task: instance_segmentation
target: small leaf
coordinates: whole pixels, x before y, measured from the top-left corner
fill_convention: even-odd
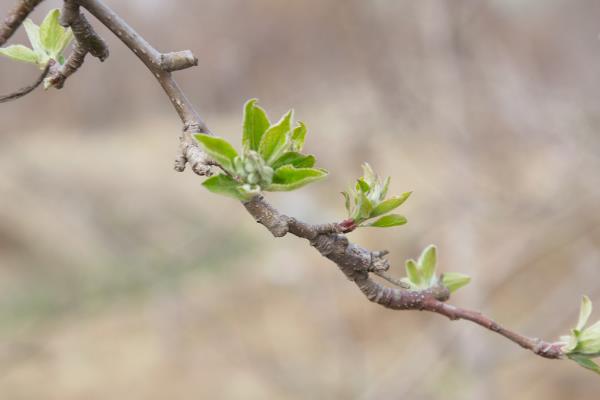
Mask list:
[[[198,134],[194,136],[203,146],[206,153],[228,171],[234,173],[233,164],[234,158],[238,156],[237,152],[229,142],[221,138],[204,134]]]
[[[49,12],[42,23],[39,28],[39,35],[42,46],[51,56],[55,56],[60,52],[63,41],[63,37],[65,29],[59,23],[60,9],[54,9],[49,11]]]
[[[264,134],[261,139],[259,147],[259,152],[265,161],[269,164],[278,158],[283,151],[288,139],[288,132],[290,131],[290,127],[292,114],[292,109],[284,115],[278,123],[269,127]]]
[[[289,165],[286,165],[276,170],[273,179],[273,183],[265,190],[272,191],[288,191],[296,189],[313,182],[323,179],[327,175],[327,171],[321,169],[305,168],[295,168]]]
[[[374,208],[370,216],[375,217],[385,214],[393,210],[403,204],[408,198],[412,192],[407,192],[399,196],[392,197],[384,201]]]
[[[390,214],[381,217],[373,222],[362,226],[379,227],[390,227],[402,225],[406,224],[408,220],[404,216],[396,214]]]
[[[370,185],[362,178],[359,178],[357,181],[356,189],[364,193],[368,193],[370,189]]]
[[[243,135],[242,142],[245,150],[258,150],[261,139],[264,134],[269,127],[270,123],[265,111],[260,107],[256,105],[257,99],[252,99],[247,101],[244,107],[243,128]]]
[[[421,278],[417,265],[414,260],[410,259],[405,262],[405,268],[407,276],[410,282],[416,286],[417,288],[421,283]]]
[[[34,51],[38,54],[46,54],[42,47],[40,40],[39,26],[36,25],[31,19],[27,18],[23,23],[24,27],[25,27],[26,33]]]
[[[14,60],[24,62],[36,64],[38,59],[36,53],[31,49],[22,45],[12,45],[5,48],[0,48],[0,54],[8,57]]]
[[[277,169],[285,165],[291,165],[297,168],[312,168],[315,164],[316,160],[313,155],[306,155],[296,152],[287,152],[280,157],[272,163],[272,168],[276,170]]]
[[[363,170],[363,177],[365,181],[370,185],[368,186],[372,186],[376,183],[377,179],[377,176],[373,170],[369,163],[365,162],[362,166]]]
[[[211,177],[205,180],[202,184],[205,188],[214,193],[223,195],[240,200],[245,201],[250,199],[250,196],[244,194],[239,190],[240,184],[228,175],[220,174]]]
[[[291,139],[292,143],[292,150],[298,152],[302,150],[304,145],[306,133],[307,131],[306,127],[302,122],[298,122],[298,126],[293,130]]]
[[[360,224],[364,220],[368,219],[373,209],[373,205],[371,201],[368,197],[364,191],[360,191],[357,197],[359,201],[357,205],[357,214],[355,218],[354,218],[356,222]]]
[[[351,205],[350,194],[347,192],[342,192],[340,193],[344,196],[345,202],[345,207],[349,216],[351,215]]]
[[[452,293],[469,283],[471,279],[468,275],[457,273],[444,273],[442,279],[442,284]]]
[[[380,196],[381,200],[383,200],[387,195],[391,179],[389,176],[385,179]],[[410,194],[413,192],[406,192]],[[405,193],[404,193],[403,196],[407,194]]]
[[[420,267],[422,276],[426,282],[430,282],[432,277],[435,275],[435,271],[437,262],[437,253],[435,245],[431,245],[424,249],[419,258],[418,263]]]
[[[580,308],[580,312],[578,322],[575,329],[581,331],[587,323],[592,311],[592,303],[588,296],[583,296]]]
[[[568,355],[568,358],[574,361],[580,365],[581,366],[594,372],[598,374],[600,374],[600,366],[599,366],[593,361],[586,357],[578,355]]]

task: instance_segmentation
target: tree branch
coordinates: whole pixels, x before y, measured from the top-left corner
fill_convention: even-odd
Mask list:
[[[44,0],[19,0],[17,3],[0,24],[0,46],[3,46],[5,43],[14,33],[36,6]]]
[[[385,286],[371,278],[372,273],[402,287],[401,282],[385,274],[390,266],[385,256],[388,251],[370,251],[350,242],[342,233],[349,232],[354,228],[346,221],[330,224],[312,225],[280,213],[260,195],[243,204],[247,211],[275,237],[282,237],[289,233],[306,240],[323,256],[335,263],[344,275],[359,288],[369,301],[393,310],[417,310],[434,312],[445,316],[452,320],[468,320],[502,336],[542,357],[556,359],[563,357],[562,343],[555,343],[527,337],[506,329],[481,313],[456,307],[445,303],[450,297],[449,290],[440,284],[425,290],[417,291]],[[101,51],[103,41],[93,33],[93,29],[79,12],[77,6],[85,8],[116,35],[146,66],[153,74],[165,91],[184,125],[180,153],[175,166],[176,170],[183,171],[187,162],[191,165],[194,172],[200,175],[210,175],[210,161],[192,137],[193,133],[212,134],[173,78],[170,72],[196,65],[197,60],[190,51],[162,54],[152,47],[124,21],[100,0],[66,0],[64,22],[72,27],[80,23],[81,32],[76,35],[79,48],[74,51],[72,70],[81,65],[86,50],[102,60]],[[6,40],[39,1],[20,1],[0,29],[0,40]],[[90,50],[97,45],[99,50]]]

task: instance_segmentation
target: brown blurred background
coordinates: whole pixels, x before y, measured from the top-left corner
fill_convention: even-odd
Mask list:
[[[193,174],[172,171],[180,123],[152,76],[122,44],[94,21],[110,45],[111,55],[103,65],[91,57],[62,91],[39,92],[0,107],[0,399],[598,399],[600,378],[570,362],[547,361],[527,353],[505,339],[465,322],[451,322],[432,314],[388,311],[368,303],[335,267],[295,237],[274,240],[233,201],[207,193]],[[302,0],[106,1],[160,51],[192,49],[200,60],[199,66],[176,75],[215,133],[239,142],[242,106],[246,99],[257,96],[274,120],[290,106],[309,127],[307,147],[331,173],[329,180],[294,193],[268,196],[283,211],[316,223],[339,220],[345,216],[340,192],[360,173],[360,162],[369,161],[380,173],[392,175],[392,191],[415,190],[403,211],[411,222],[402,228],[353,232],[352,239],[368,247],[390,249],[395,272],[401,274],[403,262],[431,242],[439,245],[442,270],[471,273],[474,282],[454,296],[453,303],[483,311],[522,333],[553,340],[575,324],[581,294],[588,294],[600,309],[600,2],[591,0],[410,1],[406,0]],[[1,59],[0,92],[8,92],[34,80],[36,68]],[[38,22],[59,1],[48,1],[32,17]],[[14,1],[0,0],[2,15]],[[21,29],[11,43],[25,42]]]

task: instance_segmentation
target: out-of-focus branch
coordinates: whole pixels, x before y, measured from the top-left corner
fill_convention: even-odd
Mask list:
[[[41,3],[44,0],[19,0],[13,8],[0,24],[0,46],[3,46],[5,43],[13,34],[37,5]]]

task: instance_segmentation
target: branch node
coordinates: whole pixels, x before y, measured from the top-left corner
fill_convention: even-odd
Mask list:
[[[190,50],[183,50],[185,51],[180,51],[160,54],[159,68],[167,72],[171,72],[188,68],[198,65],[198,60]]]

